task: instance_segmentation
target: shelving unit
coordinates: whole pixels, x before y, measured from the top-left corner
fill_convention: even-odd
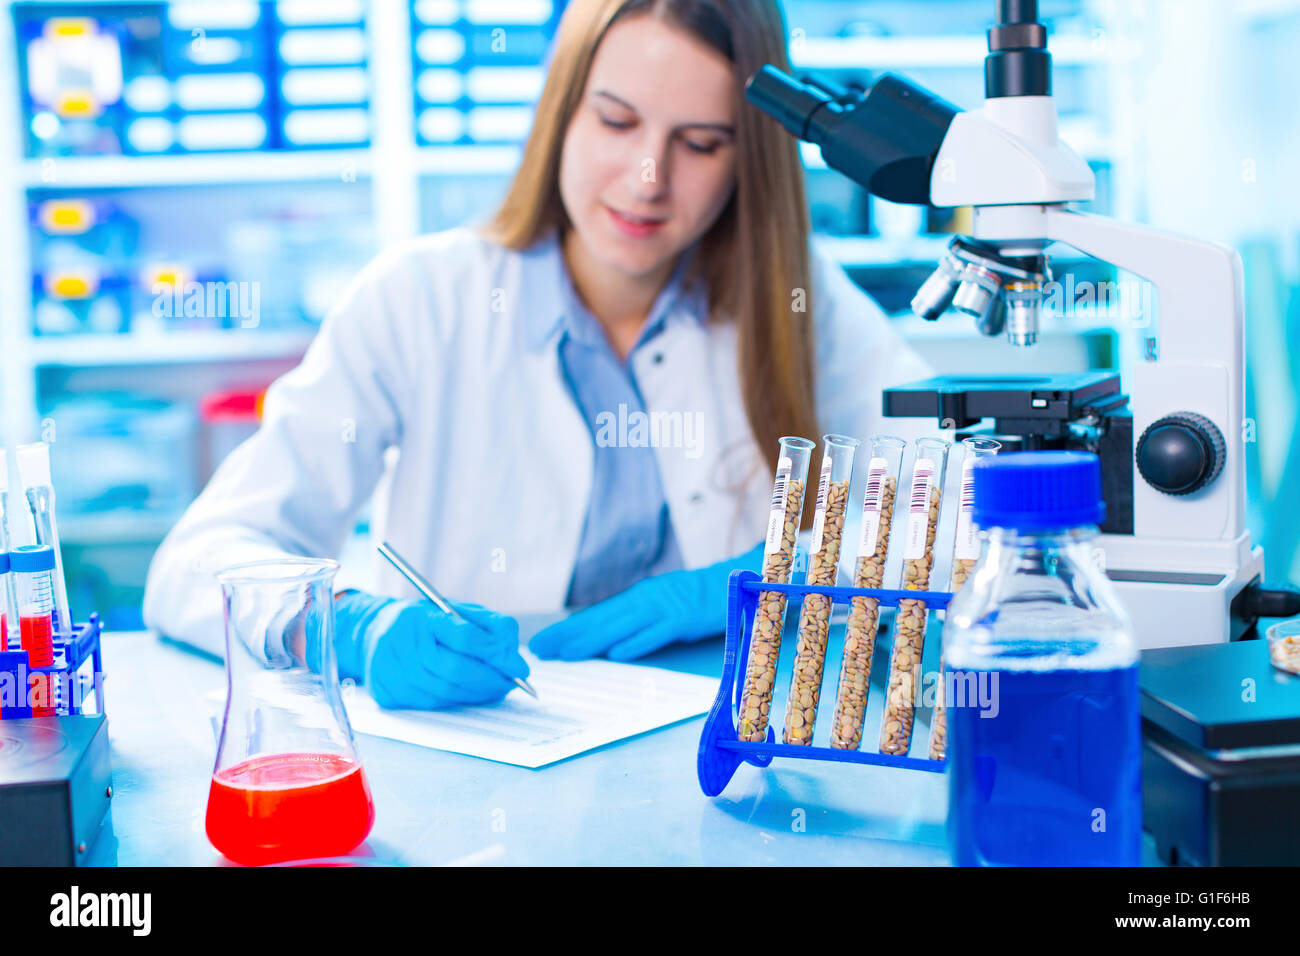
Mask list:
[[[368,177],[371,171],[372,155],[369,149],[250,153],[246,152],[147,156],[97,156],[23,160],[21,166],[22,184],[29,189],[105,189],[252,183],[331,181],[347,176]]]
[[[314,336],[311,330],[280,331],[241,330],[224,330],[168,332],[156,334],[90,334],[33,338],[30,350],[31,360],[36,367],[90,368],[119,366],[134,367],[155,365],[249,361],[299,354],[305,351]]]
[[[804,37],[792,47],[792,64],[800,70],[857,69],[905,71],[923,68],[967,68],[974,65],[981,69],[987,48],[984,36],[940,36],[877,37],[873,36],[833,37]],[[1134,44],[1115,45],[1098,43],[1093,37],[1068,36],[1052,37],[1050,50],[1056,66],[1104,66],[1137,56]]]
[[[402,56],[367,57],[373,130],[368,148],[141,156],[118,155],[25,159],[17,57],[0,57],[0,166],[18,171],[0,187],[0,248],[12,251],[0,261],[0,306],[6,319],[0,332],[0,376],[4,391],[4,413],[0,434],[8,445],[35,439],[40,410],[37,406],[38,373],[45,368],[120,368],[127,377],[138,366],[231,363],[300,356],[312,339],[312,330],[219,330],[148,335],[122,334],[32,335],[31,269],[27,219],[28,191],[43,193],[256,184],[369,183],[375,234],[389,244],[418,233],[419,179],[421,175],[503,175],[511,169],[518,151],[510,147],[416,147],[412,123],[410,65]],[[409,5],[397,2],[370,3],[365,27],[370,50],[409,49]],[[12,4],[5,2],[0,11],[0,50],[17,50]]]

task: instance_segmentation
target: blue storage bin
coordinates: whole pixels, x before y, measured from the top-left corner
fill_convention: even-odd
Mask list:
[[[47,408],[45,416],[55,424],[59,454],[53,456],[53,479],[58,490],[60,516],[71,522],[77,517],[118,513],[136,516],[179,514],[197,494],[197,418],[193,407],[121,393],[101,393],[91,397],[74,397]]]

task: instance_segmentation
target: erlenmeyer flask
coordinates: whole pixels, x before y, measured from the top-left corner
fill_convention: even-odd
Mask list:
[[[355,750],[339,687],[335,654],[332,582],[339,565],[327,560],[288,558],[237,565],[218,574],[224,602],[228,696],[207,808],[206,831],[212,845],[236,863],[259,864],[341,855],[353,849],[368,835],[375,817],[371,793]]]

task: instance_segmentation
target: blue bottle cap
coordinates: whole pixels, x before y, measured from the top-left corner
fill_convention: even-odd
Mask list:
[[[10,557],[8,552],[0,552],[0,575],[10,571]]]
[[[982,458],[975,464],[973,474],[974,488],[973,521],[982,528],[1001,527],[1026,531],[1099,525],[1104,521],[1106,512],[1102,491],[1100,460],[1094,453],[1074,451],[1033,451],[1003,454]]]
[[[15,547],[10,554],[10,563],[12,571],[19,573],[29,573],[55,570],[56,565],[55,558],[52,548],[48,545]]]

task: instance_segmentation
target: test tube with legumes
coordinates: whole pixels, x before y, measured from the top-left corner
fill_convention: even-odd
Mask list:
[[[836,584],[843,529],[854,462],[858,441],[845,436],[825,435],[822,464],[809,553],[809,563],[806,584],[816,586],[832,586]],[[788,744],[811,745],[823,676],[832,598],[826,594],[808,593],[804,598],[801,612],[795,661],[787,706],[783,741]]]
[[[853,584],[856,588],[881,588],[893,521],[895,499],[906,442],[899,438],[881,435],[872,437],[866,486],[862,509],[862,525]],[[849,614],[830,743],[836,749],[858,749],[861,742],[879,614],[877,598],[862,596],[853,598]]]
[[[754,615],[745,679],[738,711],[739,741],[765,742],[788,596],[782,592],[762,591],[759,595]],[[811,453],[816,443],[800,437],[782,437],[780,446],[765,545],[762,578],[765,583],[789,584],[797,534],[800,526],[805,486]]]
[[[981,542],[973,518],[973,468],[978,458],[996,455],[1002,444],[990,438],[970,437],[962,441],[965,454],[962,466],[961,496],[955,536],[950,589],[954,593],[961,589],[980,556]],[[945,683],[942,654],[940,660],[940,674],[932,720],[928,754],[930,759],[941,760],[946,757],[946,730]]]
[[[901,590],[928,590],[934,559],[934,548],[941,507],[942,492],[950,443],[938,438],[917,439],[903,543],[903,569]],[[927,612],[925,603],[915,600],[901,600],[896,614],[890,670],[880,736],[880,753],[906,756],[910,746],[923,651]]]

